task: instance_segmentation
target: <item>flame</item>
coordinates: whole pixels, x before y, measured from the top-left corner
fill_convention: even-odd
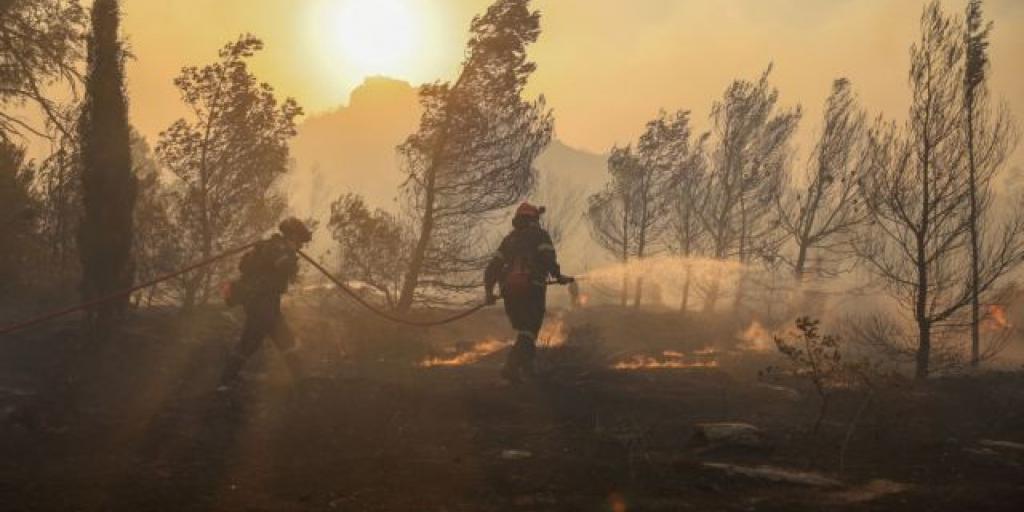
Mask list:
[[[552,318],[545,322],[537,338],[538,346],[553,347],[564,345],[567,338],[567,329],[564,312],[559,312]]]
[[[983,323],[984,330],[991,332],[1005,330],[1012,326],[1008,319],[1005,307],[1001,305],[993,305],[995,304],[987,306],[987,313]]]
[[[612,368],[618,370],[666,369],[707,368],[715,368],[719,366],[718,361],[713,359],[701,359],[687,360],[685,354],[681,352],[671,350],[667,350],[661,353],[660,357],[653,357],[645,355],[636,355],[628,359],[615,363]],[[710,352],[706,352],[707,349],[702,349],[703,353],[700,351],[694,353],[698,355],[703,355],[714,354],[713,350]]]
[[[756,318],[746,329],[736,336],[744,343],[746,349],[762,352],[774,349],[772,332],[765,328]]]
[[[584,307],[588,305],[590,301],[590,296],[587,294],[580,294],[578,298],[578,304],[580,307]]]
[[[626,499],[621,493],[613,492],[608,496],[608,509],[612,512],[628,512],[628,505]]]
[[[497,352],[507,347],[511,343],[491,338],[474,344],[467,351],[447,357],[434,357],[426,360],[419,363],[419,366],[427,368],[436,367],[448,367],[463,366],[473,364],[488,356]]]

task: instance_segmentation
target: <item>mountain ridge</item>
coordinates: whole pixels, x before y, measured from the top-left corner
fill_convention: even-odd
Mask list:
[[[348,103],[331,110],[313,114],[300,124],[292,143],[293,171],[286,185],[293,199],[293,210],[300,215],[324,218],[329,212],[330,203],[340,194],[350,192],[362,194],[371,206],[392,210],[397,209],[398,192],[404,178],[395,148],[417,129],[422,109],[418,101],[418,88],[407,82],[382,76],[368,78],[352,92]],[[569,186],[582,187],[588,191],[596,190],[604,180],[606,156],[573,147],[554,138],[535,163],[543,184],[548,174],[557,174],[555,182]]]

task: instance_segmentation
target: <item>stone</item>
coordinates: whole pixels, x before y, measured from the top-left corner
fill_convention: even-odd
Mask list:
[[[696,424],[692,442],[698,446],[734,446],[756,448],[764,447],[767,443],[767,437],[758,427],[746,423],[730,422],[723,423],[708,423]]]
[[[721,463],[709,463],[702,464],[708,468],[718,470],[730,475],[744,477],[767,482],[814,487],[841,487],[842,483],[837,480],[829,478],[817,473],[799,471],[764,465],[755,467]]]

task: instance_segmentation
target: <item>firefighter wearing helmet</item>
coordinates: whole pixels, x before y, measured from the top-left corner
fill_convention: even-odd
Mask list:
[[[288,218],[279,224],[279,233],[259,242],[243,256],[239,265],[241,277],[228,285],[225,295],[226,303],[231,306],[242,306],[245,311],[245,322],[241,337],[230,358],[222,375],[220,390],[224,391],[235,385],[246,362],[261,346],[265,338],[270,337],[284,356],[293,374],[298,374],[299,368],[294,337],[281,312],[281,297],[298,275],[298,257],[296,252],[312,240],[312,233],[303,222],[295,218]]]
[[[487,304],[494,304],[497,300],[494,290],[496,285],[500,287],[506,313],[517,334],[516,342],[509,354],[501,376],[512,383],[520,383],[523,377],[531,377],[534,369],[535,344],[546,312],[546,288],[549,277],[562,284],[572,283],[573,279],[562,275],[551,236],[540,226],[540,218],[545,210],[525,202],[518,208],[513,219],[513,231],[505,237],[485,271],[485,288]]]

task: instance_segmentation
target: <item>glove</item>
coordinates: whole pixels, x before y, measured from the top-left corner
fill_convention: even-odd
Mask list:
[[[562,285],[566,285],[575,282],[575,278],[567,276],[559,276],[557,279],[558,284]]]
[[[492,306],[496,304],[498,299],[496,295],[491,291],[488,291],[485,296],[485,304],[488,306]]]

